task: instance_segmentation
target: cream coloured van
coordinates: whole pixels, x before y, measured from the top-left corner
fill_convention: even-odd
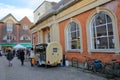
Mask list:
[[[52,43],[47,43],[49,44],[45,43],[39,44],[35,46],[35,47],[36,61],[37,65],[56,65],[61,63],[63,59],[62,47],[61,47],[60,43],[56,42],[50,42]]]

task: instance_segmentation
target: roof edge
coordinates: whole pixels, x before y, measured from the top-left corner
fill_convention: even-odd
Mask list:
[[[71,1],[65,5],[61,8],[59,8],[59,9],[52,12],[44,16],[40,19],[39,19],[37,23],[34,24],[36,25],[34,25],[29,29],[32,29],[36,26],[41,22],[42,22],[50,17],[54,15],[56,15],[63,11],[64,10],[65,10],[75,4],[79,2],[79,1],[83,1],[81,0],[75,0]]]
[[[9,14],[2,18],[1,20],[3,23],[4,19],[5,19],[10,16],[12,16],[15,20],[17,23],[18,21],[10,12]]]

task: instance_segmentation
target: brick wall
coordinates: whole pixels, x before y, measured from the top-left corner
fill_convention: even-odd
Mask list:
[[[86,28],[87,20],[89,16],[96,8],[93,9],[88,11],[87,11],[71,18],[76,19],[80,22],[82,31],[82,40],[83,44],[82,42],[83,47],[83,51],[82,53],[78,52],[67,52],[65,49],[65,32],[64,32],[66,28],[67,23],[71,20],[69,19],[65,20],[60,22],[59,24],[60,34],[60,42],[62,45],[64,55],[65,53],[67,57],[69,59],[70,61],[72,57],[75,57],[79,59],[79,61],[83,61],[85,60],[83,56],[88,56],[92,58],[96,58],[107,62],[107,61],[111,61],[112,58],[118,58],[116,59],[120,60],[120,55],[115,55],[115,53],[110,52],[106,53],[108,52],[100,52],[88,53],[87,37],[86,34],[87,36]],[[113,1],[109,3],[103,5],[100,7],[104,7],[108,9],[112,12],[114,12],[114,13],[117,17],[118,22],[117,22],[119,32],[118,30],[119,33],[120,31],[120,22],[119,24],[120,20],[120,15],[119,17],[120,13],[120,1],[118,0],[114,1]],[[119,40],[120,38],[120,32],[119,34]],[[117,5],[119,6],[114,6]]]

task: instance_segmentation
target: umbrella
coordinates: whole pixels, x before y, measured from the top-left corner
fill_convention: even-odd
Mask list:
[[[19,44],[18,44],[12,48],[17,49],[24,49],[27,48],[23,46]]]

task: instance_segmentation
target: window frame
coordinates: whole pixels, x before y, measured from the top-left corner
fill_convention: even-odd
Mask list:
[[[82,53],[83,52],[82,39],[82,35],[81,26],[78,20],[74,19],[73,19],[69,21],[66,26],[65,33],[65,48],[66,52],[78,52]],[[68,42],[70,41],[69,38],[70,35],[69,34],[70,25],[69,27],[70,23],[72,23],[73,21],[76,25],[77,23],[77,28],[80,29],[76,31],[79,31],[79,39],[80,45],[80,49],[76,48],[78,49],[73,49],[68,46],[72,45]],[[74,32],[74,31],[73,30],[73,32]],[[77,43],[77,45],[78,45],[78,44]]]
[[[51,42],[50,37],[50,31],[48,31],[45,36],[46,36],[46,43],[50,43]]]
[[[13,24],[11,23],[7,23],[7,32],[13,32]]]
[[[27,25],[23,25],[23,30],[29,30],[28,26]]]
[[[108,49],[108,50],[110,49],[111,51],[112,49],[114,50],[115,47],[114,48],[110,48],[110,42],[109,41],[110,39],[108,38],[113,37],[114,40],[114,34],[113,35],[109,35],[108,32],[110,31],[108,30],[109,26],[108,26],[110,24],[112,25],[112,31],[113,31],[113,24],[112,24],[112,21],[111,22],[107,22],[107,19],[106,16],[108,15],[111,18],[108,14],[106,14],[106,12],[102,12],[102,14],[104,14],[105,15],[105,19],[106,20],[105,23],[101,24],[98,25],[96,24],[96,16],[99,15],[99,13],[94,15],[93,18],[91,19],[91,25],[90,26],[91,26],[91,29],[90,30],[91,30],[91,41],[92,41],[92,45],[91,46],[91,48],[96,50],[97,49],[100,50],[100,48],[97,48],[97,47],[102,47],[97,45],[97,42],[95,42],[95,38],[97,41],[98,39],[103,39],[103,38],[106,38],[107,41],[106,43],[107,43],[107,46],[106,47],[108,47],[108,48],[106,48],[106,49]],[[105,27],[105,32],[106,32],[106,34],[100,36],[97,35],[98,32],[97,32],[97,28],[103,28],[103,26]],[[95,31],[92,29],[95,28]],[[95,48],[95,45],[96,45],[96,48]],[[94,34],[96,35],[94,36]],[[105,48],[103,50],[105,50]],[[101,14],[101,13],[100,13]],[[112,20],[112,19],[111,20]],[[95,24],[96,24],[96,25]],[[115,44],[114,44],[115,45]],[[101,50],[102,50],[102,49]]]
[[[97,8],[95,8],[97,9],[90,13],[90,15],[88,17],[86,26],[87,38],[88,38],[87,41],[88,49],[88,53],[97,52],[105,52],[109,53],[113,52],[117,54],[118,52],[119,54],[120,50],[118,49],[120,49],[119,40],[118,30],[117,23],[117,19],[116,14],[111,11],[108,9],[101,7]],[[113,29],[113,34],[115,35],[114,38],[115,45],[114,43],[115,48],[113,49],[103,49],[105,50],[101,49],[95,49],[91,48],[92,46],[91,42],[92,43],[91,39],[92,40],[90,36],[92,36],[90,34],[92,33],[90,29],[91,29],[90,24],[91,26],[91,20],[95,14],[101,12],[101,11],[106,12],[104,13],[108,13],[106,14],[110,16],[112,21],[112,25],[114,26]]]

